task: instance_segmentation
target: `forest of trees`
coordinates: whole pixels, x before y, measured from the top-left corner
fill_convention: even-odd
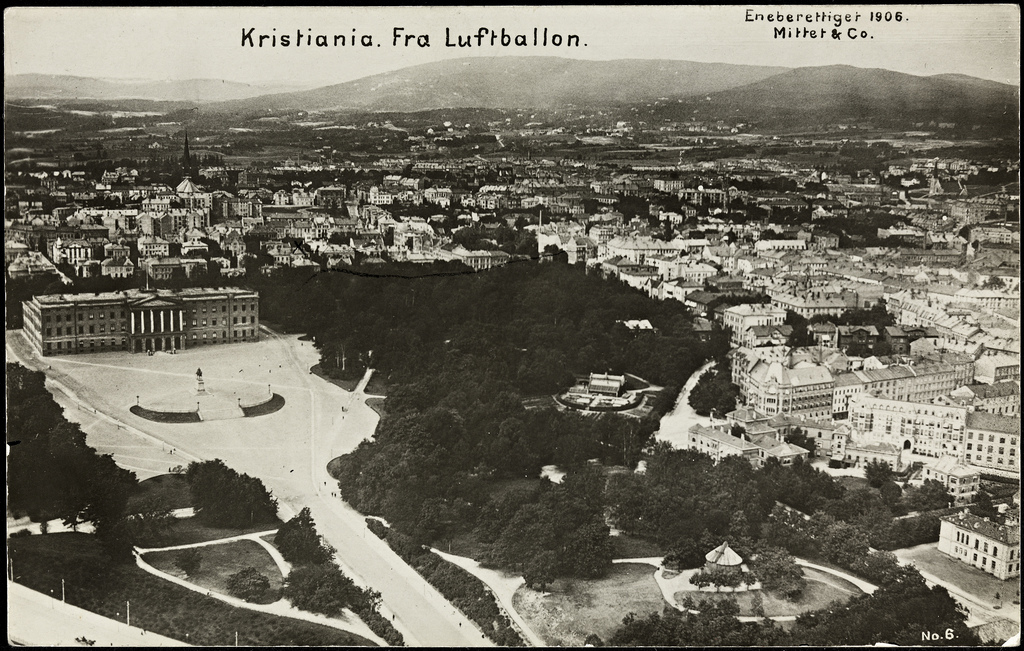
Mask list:
[[[658,426],[658,414],[643,420],[610,414],[595,417],[547,408],[524,408],[523,398],[555,394],[572,386],[574,375],[595,372],[632,373],[659,386],[677,386],[709,357],[728,348],[723,332],[707,345],[692,333],[690,316],[680,303],[655,301],[628,287],[566,265],[514,263],[484,274],[461,274],[447,265],[408,268],[389,264],[384,275],[369,277],[344,272],[315,275],[281,272],[268,279],[261,291],[262,317],[310,334],[321,353],[321,367],[330,374],[344,358],[348,372],[372,366],[388,385],[387,411],[374,437],[340,460],[336,474],[344,498],[364,513],[381,516],[422,544],[480,528],[495,480],[538,476],[543,465],[556,464],[568,470],[582,469],[588,460],[634,467]],[[522,496],[518,503],[501,505],[507,512],[503,527],[542,518],[559,526],[529,549],[515,549],[515,534],[486,527],[479,529],[492,548],[488,558],[496,565],[517,566],[534,559],[534,573],[593,575],[607,562],[607,530],[601,517],[603,506],[576,511],[572,487],[559,487],[548,494]],[[659,332],[636,335],[619,322],[629,319],[649,319]],[[593,562],[574,559],[568,549],[586,549]],[[664,409],[671,400],[656,401]]]
[[[111,455],[101,455],[86,443],[86,436],[77,423],[69,422],[44,384],[45,375],[14,363],[6,365],[7,398],[8,486],[8,511],[16,516],[27,515],[34,521],[43,522],[60,517],[69,526],[91,521],[108,554],[118,558],[130,557],[133,526],[126,514],[128,500],[137,487],[137,479],[134,473],[116,465]]]

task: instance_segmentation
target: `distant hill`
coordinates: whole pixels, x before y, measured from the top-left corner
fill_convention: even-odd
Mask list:
[[[584,108],[649,102],[661,98],[683,97],[719,91],[754,82],[784,72],[788,68],[661,60],[588,61],[548,57],[480,57],[449,60],[425,64],[316,89],[224,103],[208,108],[234,112],[268,110],[312,110],[351,109],[406,112],[440,108],[559,108],[571,106]]]
[[[167,101],[216,102],[257,96],[291,89],[278,85],[253,85],[214,79],[197,79],[170,81],[129,80],[107,79],[61,75],[22,74],[5,77],[5,99],[104,100],[137,99]]]
[[[794,69],[753,83],[711,94],[709,98],[688,101],[678,108],[680,112],[699,116],[734,119],[739,118],[762,124],[786,125],[870,121],[878,123],[895,122],[954,122],[960,124],[1016,124],[1019,110],[1019,87],[979,79],[963,75],[939,75],[922,77],[881,69],[865,69],[848,66],[826,66]]]

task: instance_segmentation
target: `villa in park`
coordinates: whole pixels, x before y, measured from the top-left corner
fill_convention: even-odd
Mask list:
[[[1001,524],[972,514],[968,510],[941,518],[940,533],[938,550],[960,561],[982,570],[1002,580],[1020,576],[1020,538],[1019,505],[1006,514],[1005,522]]]
[[[24,304],[24,331],[27,339],[39,353],[45,356],[114,351],[146,352],[180,350],[203,345],[259,341],[259,297],[256,292],[235,288],[189,288],[180,290],[134,290],[89,294],[35,296]]]

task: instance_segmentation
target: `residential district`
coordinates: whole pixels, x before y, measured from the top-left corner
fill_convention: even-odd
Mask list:
[[[1020,576],[1019,497],[1001,506],[998,518],[980,517],[966,511],[985,480],[1020,480],[1020,204],[1017,161],[906,156],[850,173],[773,158],[737,157],[709,161],[617,164],[519,155],[499,158],[379,157],[354,162],[321,157],[237,167],[195,164],[188,134],[180,133],[150,146],[183,152],[178,183],[163,184],[130,167],[8,173],[5,201],[5,265],[9,279],[55,276],[65,285],[92,277],[133,280],[132,288],[85,294],[55,291],[25,298],[25,337],[41,356],[120,350],[141,354],[259,338],[258,296],[247,291],[216,289],[216,279],[289,266],[325,270],[361,263],[457,261],[477,272],[527,259],[568,263],[620,280],[655,299],[686,304],[697,332],[730,329],[729,372],[740,396],[735,409],[688,428],[685,445],[719,459],[736,454],[759,466],[773,457],[788,465],[796,458],[814,458],[836,472],[884,462],[913,482],[940,481],[951,497],[937,551],[1004,581]],[[209,286],[167,289],[167,283],[191,279]],[[437,131],[450,139],[455,129],[446,124]],[[785,440],[803,432],[802,446]]]

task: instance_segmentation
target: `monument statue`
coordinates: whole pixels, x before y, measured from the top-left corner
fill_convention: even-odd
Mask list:
[[[206,393],[201,369],[197,369],[196,376],[196,395],[205,395]]]
[[[201,378],[203,374],[202,373],[201,368],[197,368],[197,370],[196,374],[197,378]]]

